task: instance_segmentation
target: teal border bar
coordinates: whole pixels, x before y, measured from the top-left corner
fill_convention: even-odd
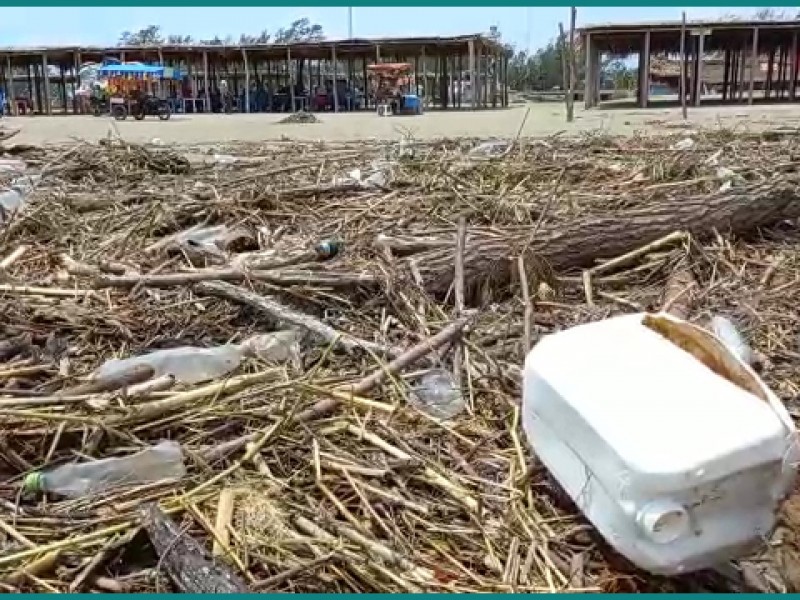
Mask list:
[[[308,4],[301,4],[295,1],[285,2],[270,2],[266,0],[233,0],[223,3],[219,0],[165,0],[161,3],[154,0],[122,0],[112,3],[107,0],[98,0],[93,2],[68,0],[29,0],[23,4],[18,1],[0,0],[0,6],[27,8],[28,7],[207,7],[229,7],[268,6],[285,7],[290,6],[319,7],[462,7],[476,6],[481,7],[566,7],[570,4],[550,1],[534,2],[527,0],[505,0],[497,4],[491,4],[484,1],[430,0],[418,0],[392,1],[377,3],[373,0],[356,0],[349,2],[342,0],[323,0]],[[616,0],[611,2],[600,0],[592,0],[577,4],[578,8],[585,7],[634,7],[638,6],[675,7],[675,3],[659,0],[647,2],[631,0]],[[697,7],[719,7],[734,8],[738,6],[752,7],[754,3],[742,1],[707,0],[694,3]],[[762,5],[773,8],[797,8],[794,4],[777,2]]]
[[[680,598],[684,600],[690,600],[704,597],[709,598],[749,599],[753,600],[770,596],[783,597],[787,595],[779,594],[735,593],[719,593],[698,594],[678,593],[665,595],[654,593],[610,594],[591,594],[591,598],[605,598],[609,600],[622,597],[629,597],[633,599],[649,598]],[[428,598],[453,598],[452,594],[441,593],[419,594],[400,593],[396,594],[334,594],[315,593],[311,594],[299,594],[303,598],[332,599],[345,597],[360,598],[369,598],[386,600],[407,598],[411,599]],[[574,598],[576,593],[552,594],[510,594],[490,593],[486,594],[459,594],[459,597],[470,596],[477,599],[504,599],[521,597],[538,598],[543,596],[569,598]],[[177,598],[175,594],[87,594],[68,594],[72,596],[79,596],[89,598],[102,598],[109,600],[123,596],[129,596],[135,598],[158,599],[162,600]],[[270,597],[276,599],[286,600],[288,594],[256,593],[252,594],[225,594],[224,598],[259,598]],[[217,594],[180,594],[179,598],[200,599],[208,599],[219,598]],[[24,594],[28,597],[34,597],[43,600],[52,600],[53,594]]]

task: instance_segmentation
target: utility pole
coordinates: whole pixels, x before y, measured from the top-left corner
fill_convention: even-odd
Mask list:
[[[353,9],[352,7],[348,7],[348,39],[353,39]]]

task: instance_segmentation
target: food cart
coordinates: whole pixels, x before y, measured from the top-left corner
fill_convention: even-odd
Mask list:
[[[418,115],[422,113],[422,104],[418,95],[410,92],[411,82],[410,73],[413,67],[408,63],[380,63],[367,66],[370,76],[370,80],[377,111],[380,116],[401,115]]]
[[[135,119],[140,120],[149,115],[157,116],[162,120],[170,119],[171,109],[167,101],[157,96],[156,91],[164,80],[180,78],[180,73],[174,69],[158,65],[148,65],[141,63],[119,63],[115,64],[106,64],[97,70],[98,75],[104,83],[108,93],[109,110],[116,120],[124,120],[129,115],[133,115]]]

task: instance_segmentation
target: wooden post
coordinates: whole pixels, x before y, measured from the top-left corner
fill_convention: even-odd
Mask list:
[[[38,82],[34,82],[35,74],[35,67],[29,61],[26,65],[27,80],[28,82],[29,108],[31,113],[35,113],[39,106],[38,89],[39,89]]]
[[[591,34],[585,33],[584,37],[585,67],[584,96],[584,101],[585,109],[591,109],[593,97],[593,83],[594,79],[591,40]]]
[[[789,97],[791,101],[795,101],[796,91],[796,84],[798,61],[797,62],[798,46],[798,32],[794,30],[792,40],[791,49],[789,77]]]
[[[365,109],[370,109],[370,87],[371,87],[367,70],[367,59],[365,55],[362,61],[362,66],[363,70],[362,74],[363,80],[364,106]]]
[[[470,39],[468,43],[469,61],[470,79],[471,103],[471,107],[474,111],[476,108],[476,66],[475,47],[474,40]]]
[[[15,116],[19,116],[19,109],[18,104],[16,101],[15,80],[10,55],[6,55],[6,69],[10,82],[7,92],[11,113]]]
[[[63,106],[63,111],[65,115],[68,113],[67,104],[66,74],[63,64],[59,65],[60,82],[61,94]]]
[[[679,87],[681,100],[682,114],[683,120],[687,119],[686,77],[686,13],[682,12],[682,18],[680,44],[680,83]]]
[[[575,52],[575,30],[577,14],[577,9],[574,5],[570,10],[570,22],[568,63],[569,67],[568,70],[569,76],[567,94],[568,99],[567,104],[567,121],[572,122],[574,118],[574,100],[575,90],[577,83],[577,74]]]
[[[289,82],[290,94],[291,108],[290,112],[294,113],[295,107],[295,87],[292,66],[291,51],[291,47],[287,45],[287,71]]]
[[[205,106],[205,112],[211,112],[210,95],[209,80],[208,53],[205,49],[203,52],[203,67]]]
[[[488,49],[482,44],[482,50],[481,54],[482,58],[481,81],[481,89],[482,105],[483,109],[488,108],[489,84],[488,86],[489,70],[489,56]]]
[[[250,72],[246,48],[242,47],[241,50],[243,59],[245,74],[245,112],[250,114]]]
[[[423,73],[423,96],[422,101],[427,109],[429,105],[429,101],[431,94],[430,89],[428,83],[428,63],[426,57],[425,51],[425,47],[423,45],[421,54],[421,58]]]
[[[508,76],[508,57],[504,50],[502,56],[502,60],[503,70],[502,79],[503,101],[503,107],[506,108],[509,106],[509,99]]]
[[[565,31],[562,23],[559,21],[559,46],[561,58],[562,78],[562,88],[564,91],[564,96],[566,109],[567,123],[572,121],[570,105],[569,86],[571,71],[569,60],[567,54],[567,43]]]
[[[774,73],[775,59],[776,49],[772,48],[769,52],[768,57],[768,63],[766,79],[765,84],[765,98],[768,99],[771,97],[773,89],[773,77]]]
[[[748,104],[753,105],[753,100],[755,81],[755,75],[760,66],[758,62],[759,55],[758,54],[758,47],[759,29],[757,25],[753,29],[753,33],[752,42],[750,75],[749,80],[749,87]]]
[[[500,59],[497,49],[496,48],[492,55],[492,63],[493,67],[492,72],[492,88],[491,92],[492,100],[492,108],[497,108],[498,83],[499,79]]]
[[[47,115],[51,115],[52,111],[51,94],[47,53],[42,53],[42,64],[44,88],[44,108],[43,113],[45,110]]]
[[[640,77],[639,81],[640,93],[639,103],[641,108],[647,108],[649,98],[650,76],[650,55],[651,33],[648,29],[644,34],[642,51],[640,57]]]
[[[696,88],[695,105],[700,107],[703,90],[703,76],[704,54],[704,48],[705,32],[701,31],[698,36],[697,45],[696,70]]]
[[[13,94],[11,91],[11,87],[9,83],[11,79],[10,71],[11,72],[9,56],[7,54],[5,63],[2,69],[3,79],[3,83],[4,89],[6,93],[6,98],[9,104],[9,111],[11,111],[11,107],[14,103]],[[0,105],[0,112],[5,115],[5,107]]]
[[[723,81],[722,84],[722,97],[723,101],[727,101],[728,91],[730,81],[729,77],[731,64],[731,55],[730,50],[726,49],[724,52]]]
[[[338,68],[337,63],[336,48],[334,43],[331,49],[332,56],[331,56],[333,72],[333,89],[334,111],[335,113],[339,112],[338,85]]]

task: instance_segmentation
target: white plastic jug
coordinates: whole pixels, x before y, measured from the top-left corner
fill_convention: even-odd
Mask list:
[[[535,453],[590,521],[616,550],[640,567],[657,574],[672,575],[716,566],[758,546],[774,526],[777,508],[793,486],[799,456],[796,429],[782,404],[760,379],[712,333],[668,315],[632,314],[583,325],[545,337],[527,356],[524,375],[523,428]]]

